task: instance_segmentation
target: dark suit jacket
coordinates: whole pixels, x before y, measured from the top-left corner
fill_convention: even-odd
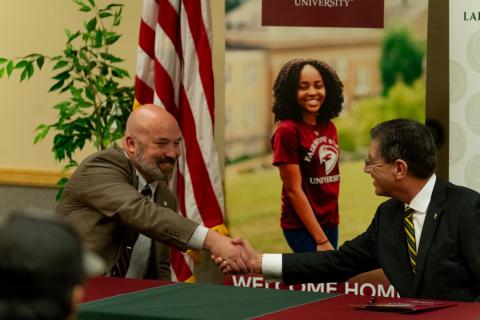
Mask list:
[[[134,166],[121,149],[111,148],[91,155],[83,161],[74,173],[67,184],[61,199],[56,208],[56,212],[63,219],[73,225],[85,242],[87,248],[97,253],[106,260],[107,272],[114,266],[126,246],[132,246],[135,242],[139,232],[157,241],[152,241],[152,257],[147,276],[153,278],[170,280],[170,272],[168,262],[168,250],[163,243],[184,251],[188,242],[198,224],[181,216],[176,212],[177,206],[175,195],[171,192],[163,181],[159,181],[154,198],[156,203],[152,203],[137,191],[138,180]]]
[[[404,203],[392,198],[380,205],[370,226],[364,233],[341,246],[339,250],[322,253],[283,254],[283,275],[285,283],[324,282],[334,281],[342,282],[357,274],[378,268],[382,268],[392,284],[402,297],[411,297],[466,301],[479,300],[480,292],[480,194],[472,190],[443,181],[438,176],[426,215],[418,250],[416,272],[412,273],[408,257],[403,220]]]

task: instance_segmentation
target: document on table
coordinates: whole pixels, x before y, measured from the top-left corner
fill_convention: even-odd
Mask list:
[[[369,310],[374,311],[387,312],[408,313],[421,312],[438,309],[445,308],[457,305],[456,303],[452,302],[437,301],[419,300],[413,300],[407,299],[399,301],[393,302],[388,301],[382,302],[383,301],[378,301],[373,297],[368,303],[364,304],[351,304],[350,307],[357,309]]]

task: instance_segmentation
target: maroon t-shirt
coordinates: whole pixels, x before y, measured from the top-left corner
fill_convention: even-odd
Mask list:
[[[273,152],[273,164],[277,166],[281,164],[298,164],[301,170],[302,182],[302,187],[319,222],[322,227],[329,227],[339,224],[338,202],[339,186],[340,182],[339,173],[339,151],[337,133],[335,125],[331,122],[312,125],[292,120],[284,120],[279,122],[272,137],[271,141]],[[292,229],[305,228],[296,212],[283,185],[282,190],[282,203],[281,228],[286,229]]]

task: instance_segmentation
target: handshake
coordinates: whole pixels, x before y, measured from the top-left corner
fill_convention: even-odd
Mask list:
[[[209,230],[204,243],[204,248],[210,251],[212,260],[219,266],[224,274],[249,273],[261,273],[262,254],[256,252],[246,240],[239,238],[232,239],[222,235],[214,231]]]

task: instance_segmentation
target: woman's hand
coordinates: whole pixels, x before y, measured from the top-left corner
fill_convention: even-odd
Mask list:
[[[319,251],[323,251],[334,250],[334,248],[330,242],[330,241],[327,240],[327,241],[321,244],[317,244],[316,248],[318,252]]]

